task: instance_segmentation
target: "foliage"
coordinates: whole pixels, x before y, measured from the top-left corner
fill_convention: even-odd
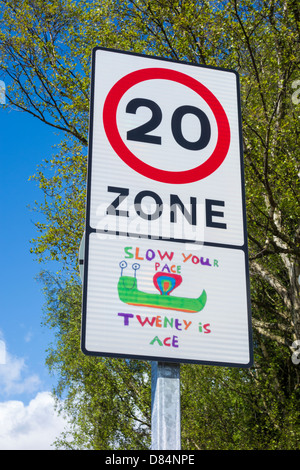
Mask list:
[[[80,354],[81,302],[81,285],[75,281],[65,281],[54,276],[47,272],[43,272],[41,276],[45,286],[45,292],[47,300],[47,311],[45,322],[49,328],[54,329],[57,340],[53,349],[49,348],[48,353],[47,364],[52,373],[58,373],[60,378],[55,389],[55,394],[58,399],[64,399],[64,410],[71,418],[70,422],[73,430],[72,439],[67,434],[61,442],[67,443],[67,448],[84,449],[114,449],[119,447],[128,449],[143,448],[149,447],[149,435],[151,384],[149,378],[149,363],[141,361],[132,361],[109,358],[97,358]],[[63,395],[68,390],[67,398]]]
[[[40,234],[34,245],[34,252],[42,259],[61,260],[69,271],[65,278],[54,281],[44,274],[48,302],[46,323],[56,331],[58,341],[49,352],[48,365],[61,376],[55,391],[58,398],[66,394],[64,406],[74,424],[73,443],[74,448],[147,448],[149,444],[150,414],[149,363],[87,357],[79,353],[81,297],[76,262],[79,243],[83,230],[88,129],[90,55],[92,47],[98,45],[234,69],[240,73],[245,167],[245,171],[255,355],[255,366],[249,370],[185,365],[181,367],[182,397],[182,447],[188,449],[299,449],[299,365],[292,363],[293,342],[300,337],[300,270],[299,103],[291,98],[300,79],[299,61],[300,37],[299,33],[300,7],[296,0],[250,0],[199,1],[171,0],[95,1],[1,0],[0,74],[7,84],[7,105],[26,111],[65,134],[57,156],[42,165],[34,177],[46,197],[40,208],[42,220],[36,224]]]

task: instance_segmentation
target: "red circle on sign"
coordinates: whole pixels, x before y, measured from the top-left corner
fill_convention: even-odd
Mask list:
[[[228,152],[230,141],[230,129],[228,119],[224,110],[217,98],[202,84],[193,78],[178,71],[160,68],[149,68],[135,71],[121,78],[112,88],[108,94],[105,101],[103,111],[103,122],[105,131],[108,139],[112,147],[121,159],[130,167],[142,175],[148,178],[165,183],[180,184],[191,183],[205,178],[217,170],[224,160]],[[183,171],[169,171],[156,168],[143,162],[130,151],[123,141],[119,133],[117,125],[117,108],[122,97],[128,89],[137,84],[145,80],[161,79],[174,81],[188,87],[197,93],[200,97],[206,101],[213,113],[216,120],[218,131],[218,138],[217,143],[211,155],[205,162],[194,168]]]

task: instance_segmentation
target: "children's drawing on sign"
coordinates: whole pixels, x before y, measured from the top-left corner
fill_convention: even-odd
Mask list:
[[[153,282],[160,294],[155,294],[144,292],[138,289],[136,274],[136,272],[140,267],[139,263],[134,263],[132,267],[134,270],[134,276],[124,276],[123,271],[126,262],[123,261],[119,264],[122,270],[118,285],[118,292],[120,300],[126,304],[146,307],[150,307],[175,310],[180,311],[194,313],[201,311],[205,306],[207,299],[206,291],[203,289],[199,297],[195,298],[191,298],[171,296],[171,292],[181,284],[182,280],[182,276],[178,274],[160,272],[156,272],[153,277]]]
[[[125,328],[138,324],[144,329],[158,328],[162,334],[157,335],[148,342],[152,346],[179,347],[181,331],[185,335],[193,330],[205,336],[211,332],[211,325],[202,320],[200,323],[195,315],[204,309],[208,301],[208,294],[201,284],[202,275],[196,274],[198,268],[209,269],[219,268],[218,260],[200,257],[190,254],[170,252],[148,249],[142,252],[139,247],[124,247],[123,259],[119,264],[121,271],[117,286],[118,298],[125,304],[136,307],[145,307],[150,309],[146,316],[139,313],[118,312],[118,316],[122,321]],[[176,296],[176,289],[180,286],[188,286],[191,279],[191,268],[192,270],[193,285],[197,291],[195,297],[191,297],[191,289],[187,290],[189,296]],[[171,310],[187,314],[186,318],[162,315],[152,312],[151,309]],[[148,291],[149,287],[139,288],[139,276],[142,281],[145,276],[153,283],[152,292]],[[185,271],[188,264],[189,275]],[[144,286],[149,286],[148,282]],[[159,293],[154,293],[156,289]],[[190,314],[194,314],[191,318]]]

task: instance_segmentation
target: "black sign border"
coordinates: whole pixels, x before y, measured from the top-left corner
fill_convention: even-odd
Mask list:
[[[249,368],[254,364],[253,353],[253,343],[251,313],[249,262],[247,235],[246,203],[245,194],[245,188],[242,127],[239,74],[235,70],[210,66],[190,62],[155,56],[142,54],[96,46],[92,52],[90,102],[90,113],[89,130],[88,153],[86,194],[86,212],[85,235],[83,288],[82,293],[82,314],[81,337],[81,349],[84,354],[88,356],[108,357],[165,362],[198,364],[216,366],[244,368]],[[200,245],[235,249],[244,251],[245,257],[245,268],[247,297],[248,319],[249,355],[249,362],[245,364],[238,363],[197,360],[191,360],[183,358],[171,358],[163,356],[137,355],[121,354],[87,350],[85,346],[86,338],[88,273],[89,237],[91,233],[95,233],[97,230],[89,226],[90,216],[91,190],[92,160],[94,100],[95,82],[95,71],[96,55],[99,50],[111,53],[122,54],[133,56],[153,59],[180,64],[189,65],[195,67],[230,72],[235,74],[237,86],[238,121],[239,131],[240,155],[241,182],[244,244],[240,246],[207,242],[196,242],[193,240],[173,239],[162,237],[154,237],[162,242],[192,243]],[[120,236],[127,236],[128,234],[122,232],[106,231],[99,231],[99,233],[110,234]],[[130,234],[131,237],[152,239],[150,235]]]

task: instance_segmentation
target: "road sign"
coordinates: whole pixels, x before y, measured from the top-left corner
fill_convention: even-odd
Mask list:
[[[252,361],[247,241],[244,194],[242,147],[238,75],[233,71],[206,67],[99,48],[95,48],[93,55],[86,223],[84,250],[84,274],[82,348],[86,354],[108,355],[161,360],[237,365],[248,368]]]

